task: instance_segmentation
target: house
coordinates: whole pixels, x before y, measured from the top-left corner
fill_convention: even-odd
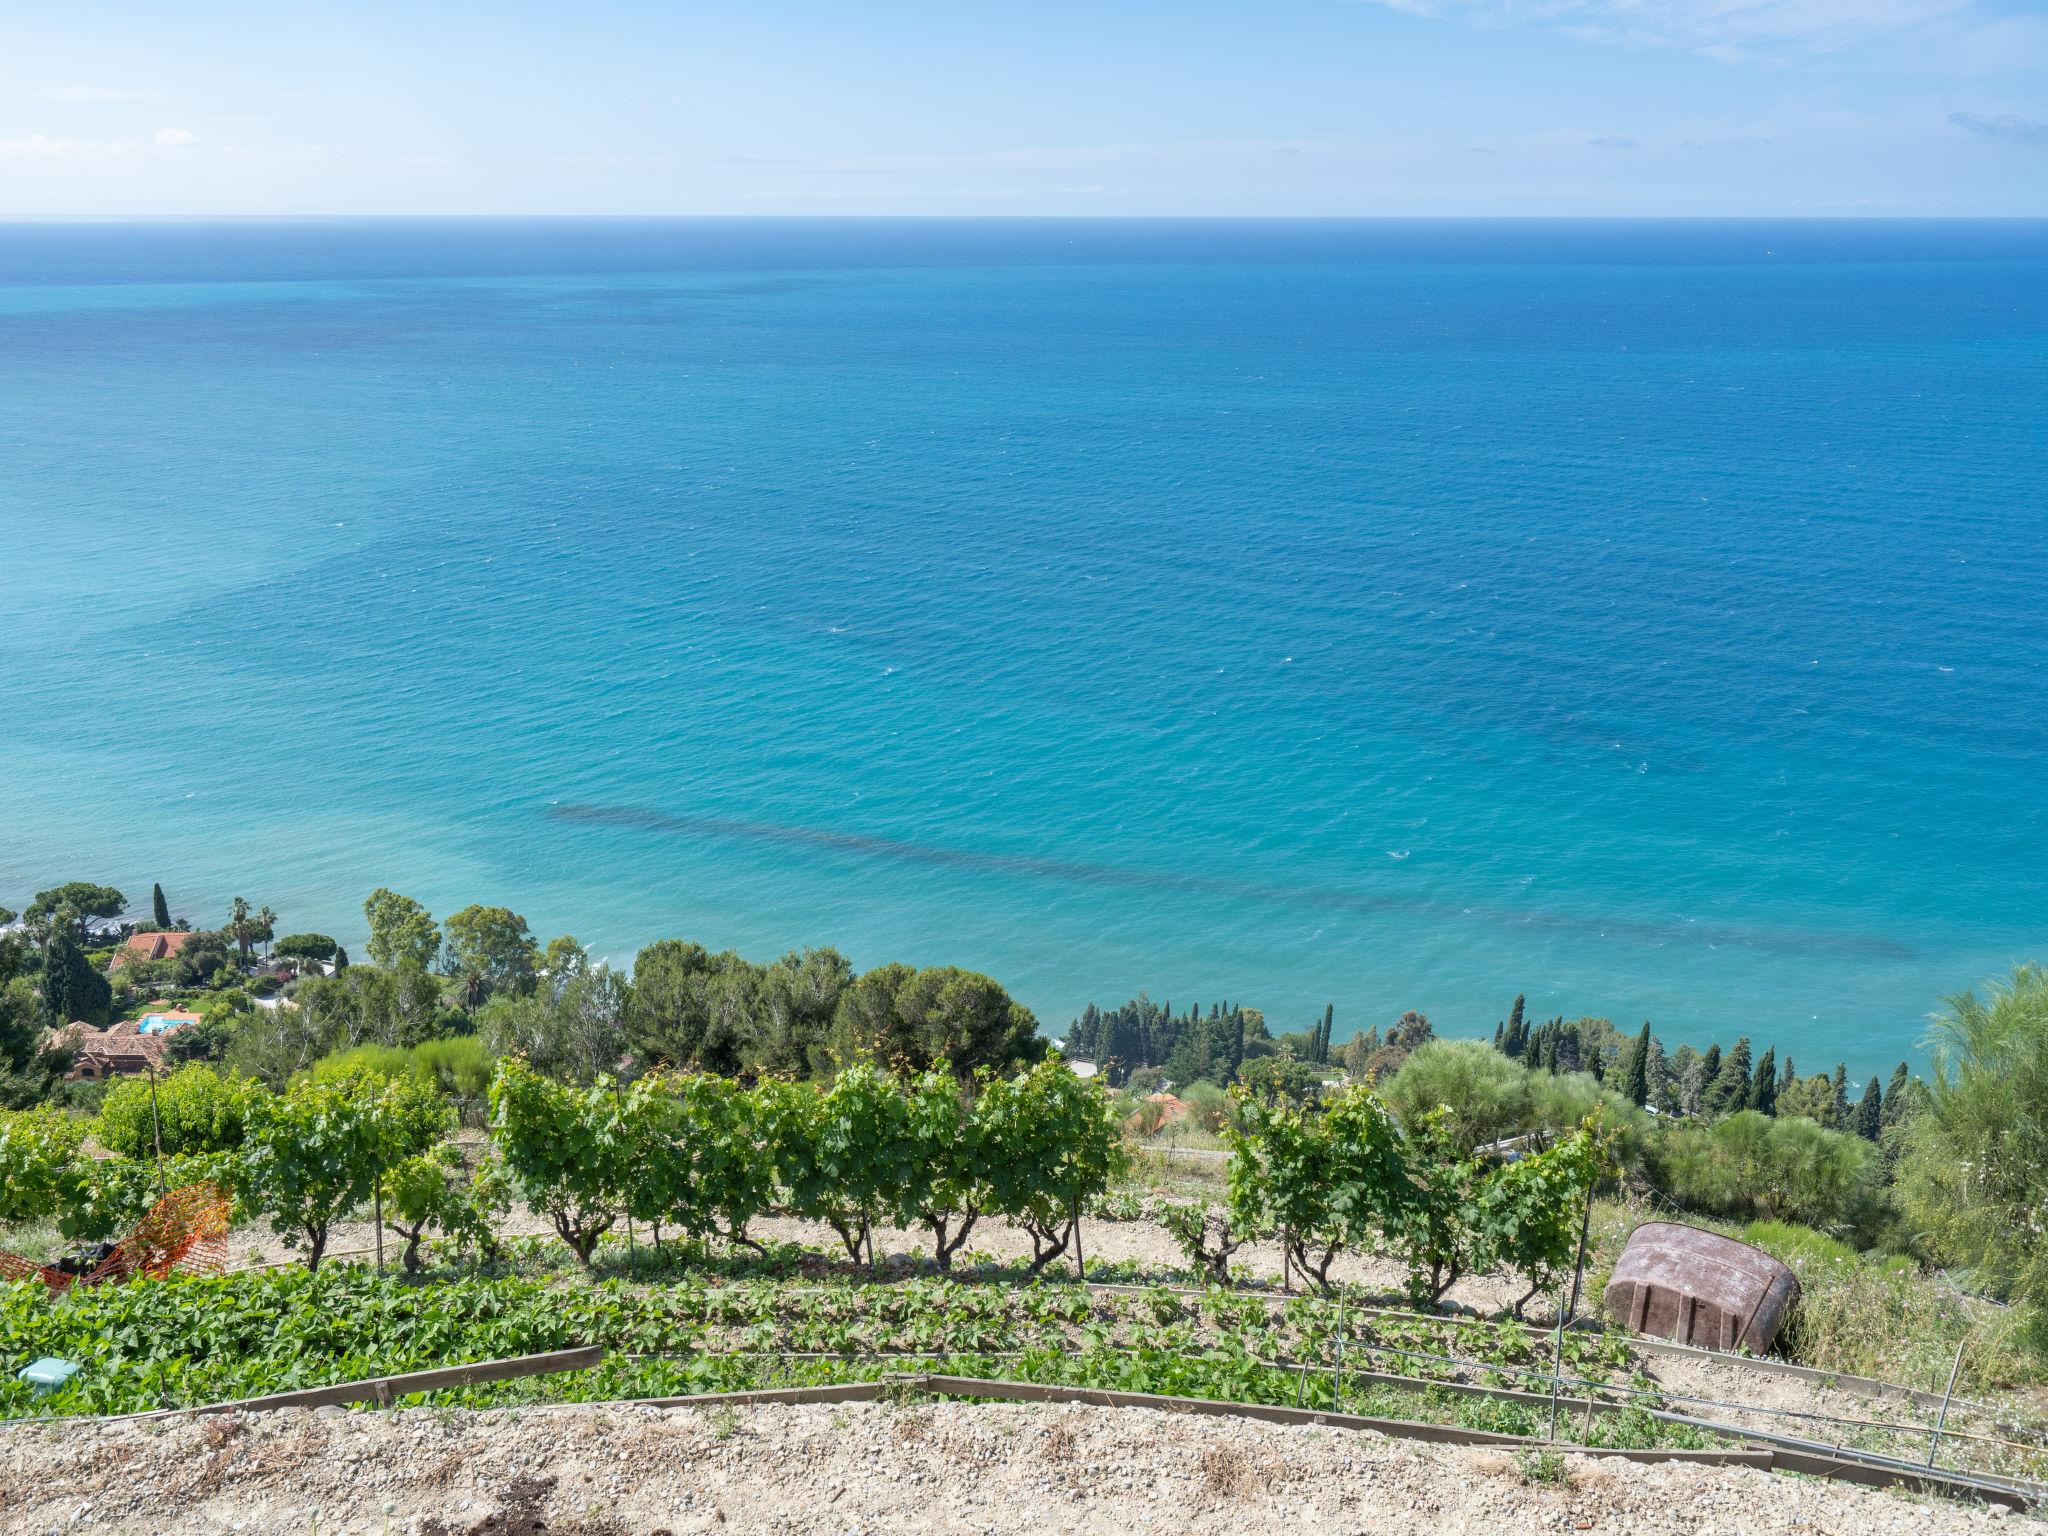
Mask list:
[[[165,931],[134,934],[123,941],[116,950],[109,964],[110,970],[124,963],[158,961],[175,957],[194,936],[191,932]]]
[[[137,1020],[119,1022],[102,1031],[78,1021],[53,1034],[50,1048],[72,1050],[75,1059],[65,1078],[95,1081],[111,1077],[137,1075],[161,1067],[168,1042],[163,1034],[140,1034]]]
[[[73,1051],[75,1063],[65,1076],[71,1079],[100,1080],[111,1077],[135,1075],[163,1067],[171,1033],[200,1021],[199,1014],[158,1003],[139,1018],[120,1021],[101,1031],[80,1021],[52,1033],[48,1048]]]

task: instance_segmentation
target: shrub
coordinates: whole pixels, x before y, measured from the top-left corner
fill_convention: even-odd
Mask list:
[[[45,1219],[57,1212],[65,1173],[79,1150],[83,1124],[55,1110],[31,1110],[16,1113],[0,1112],[0,1223],[26,1223]]]
[[[2004,1293],[2048,1308],[2048,1099],[2048,970],[2031,965],[2018,968],[2008,983],[1993,985],[1984,1000],[1968,991],[1950,1000],[1950,1012],[1935,1023],[1935,1073],[1924,1107],[1897,1132],[1901,1147],[1898,1175],[1899,1201],[1932,1253],[1942,1261],[1969,1266]]]
[[[1671,1127],[1656,1145],[1656,1171],[1666,1193],[1680,1205],[1724,1216],[1771,1218],[1851,1232],[1873,1220],[1880,1161],[1871,1144],[1854,1135],[1830,1131],[1804,1118],[1775,1119],[1753,1111],[1743,1111],[1708,1126],[1693,1124]]]
[[[309,1269],[318,1269],[334,1222],[370,1199],[385,1171],[432,1146],[446,1130],[449,1116],[444,1102],[414,1079],[387,1077],[365,1068],[298,1079],[284,1094],[256,1099],[250,1107],[241,1163],[242,1186],[251,1208],[268,1216],[276,1233],[306,1241]]]
[[[100,1108],[96,1136],[109,1151],[131,1158],[153,1157],[157,1149],[155,1135],[160,1123],[163,1152],[167,1157],[229,1151],[242,1145],[249,1104],[264,1091],[250,1080],[221,1075],[205,1064],[194,1063],[175,1070],[157,1081],[153,1118],[151,1086],[146,1078],[126,1078],[111,1086]]]
[[[516,1059],[501,1063],[490,1087],[492,1130],[508,1176],[530,1207],[547,1215],[580,1263],[587,1268],[598,1241],[626,1209],[634,1178],[635,1145],[626,1133],[622,1094],[606,1083],[577,1088],[540,1075]]]
[[[1531,1073],[1484,1042],[1431,1039],[1410,1055],[1383,1088],[1385,1100],[1406,1125],[1418,1125],[1431,1111],[1442,1111],[1447,1136],[1462,1152],[1519,1133],[1531,1125]]]

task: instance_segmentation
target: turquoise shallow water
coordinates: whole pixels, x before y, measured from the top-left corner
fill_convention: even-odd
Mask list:
[[[212,922],[235,893],[352,941],[366,891],[390,883],[441,910],[499,901],[618,958],[665,934],[767,956],[798,944],[990,970],[1055,1026],[1089,1000],[1242,998],[1292,1028],[1334,1000],[1341,1034],[1419,1006],[1447,1033],[1489,1030],[1519,990],[1535,1010],[1652,1019],[1671,1040],[1748,1032],[1815,1066],[1876,1070],[1909,1050],[1942,994],[2048,951],[2048,226],[2027,225],[360,223],[0,226],[1,903],[58,878],[104,878]]]

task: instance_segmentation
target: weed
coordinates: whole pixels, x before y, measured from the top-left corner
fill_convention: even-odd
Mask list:
[[[1528,1484],[1556,1487],[1570,1486],[1571,1480],[1570,1468],[1562,1455],[1552,1450],[1543,1449],[1523,1452],[1518,1456],[1518,1465],[1523,1481]]]

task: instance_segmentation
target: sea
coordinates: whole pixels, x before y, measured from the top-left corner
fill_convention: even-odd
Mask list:
[[[1586,221],[300,220],[0,225],[0,904],[66,878],[103,881],[212,925],[237,895],[357,947],[366,893],[390,885],[435,910],[500,903],[618,963],[671,935],[767,960],[800,946],[992,973],[1056,1033],[1088,1002],[1245,1003],[1290,1030],[1335,1005],[1337,1038],[1420,1009],[1444,1035],[1488,1034],[1522,993],[1531,1017],[1601,1015],[1682,1043],[1747,1035],[1814,1072],[1843,1059],[1858,1078],[1920,1053],[1942,999],[2048,954],[2048,223]]]

